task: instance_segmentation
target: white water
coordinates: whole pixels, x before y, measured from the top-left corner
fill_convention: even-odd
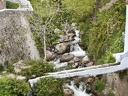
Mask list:
[[[71,85],[67,84],[66,83],[66,87],[71,88],[69,89],[73,90],[74,94],[74,96],[92,96],[90,95],[85,92],[85,87],[83,83],[80,83],[80,85],[78,89],[76,86],[75,86],[73,81],[71,81]]]
[[[77,36],[74,37],[74,41],[72,41],[68,43],[70,46],[70,54],[72,54],[77,57],[84,57],[86,54],[84,50],[80,47],[78,43],[79,43],[80,40],[79,35],[79,30],[75,30],[75,35]],[[60,59],[56,59],[58,60],[54,61],[55,68],[59,68],[66,67],[68,63],[67,62],[61,63],[60,64]]]
[[[71,47],[70,52],[70,54],[72,54],[77,57],[84,57],[86,54],[84,50],[80,47],[78,43],[79,43],[80,40],[79,35],[79,30],[75,30],[75,35],[76,35],[74,39],[76,39],[74,41],[70,42]]]

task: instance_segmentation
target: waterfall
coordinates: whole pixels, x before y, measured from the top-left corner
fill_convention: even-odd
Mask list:
[[[88,94],[85,92],[85,87],[83,83],[80,83],[79,88],[78,88],[75,86],[73,81],[71,81],[71,85],[67,84],[66,83],[66,87],[71,88],[69,89],[73,90],[74,94],[74,96],[92,96]]]
[[[69,54],[72,54],[76,57],[82,57],[86,56],[86,54],[84,50],[80,47],[78,43],[80,42],[79,32],[81,32],[79,30],[75,30],[75,36],[73,41],[68,41],[68,43],[66,44],[70,45],[70,50]],[[60,68],[64,67],[68,65],[68,62],[62,62],[64,63],[60,62],[60,58],[56,58],[54,62],[55,68]],[[69,32],[65,33],[68,34],[68,33]]]

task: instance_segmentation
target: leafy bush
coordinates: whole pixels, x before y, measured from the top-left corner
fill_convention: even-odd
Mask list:
[[[110,91],[107,96],[115,96],[113,93],[113,92]]]
[[[1,78],[0,81],[0,96],[26,96],[30,89],[29,90],[29,85],[24,81],[10,78]]]
[[[105,83],[102,81],[98,80],[98,81],[93,82],[93,86],[95,90],[97,90],[100,94],[102,91],[105,87]]]
[[[63,91],[62,85],[62,81],[60,79],[56,79],[51,77],[47,78],[43,78],[36,83],[34,85],[34,96],[64,96]]]
[[[33,60],[29,60],[31,61],[26,61],[25,64],[29,66],[31,66],[31,67],[26,69],[22,69],[20,73],[18,74],[20,74],[27,77],[28,78],[32,78],[32,77],[34,74],[37,78],[37,76],[41,76],[45,74],[44,73],[50,72],[54,72],[55,70],[53,67],[53,65],[43,61],[44,60],[39,60],[35,61]]]
[[[118,52],[122,52],[123,48],[123,44],[121,36],[122,36],[122,32],[124,32],[125,18],[125,9],[126,9],[124,5],[124,1],[120,0],[119,0],[109,9],[101,12],[97,12],[92,15],[92,18],[96,19],[96,21],[93,21],[89,16],[86,18],[87,20],[81,24],[80,25],[80,29],[81,27],[83,32],[82,39],[82,45],[83,43],[84,47],[87,47],[87,49],[86,51],[92,56],[94,61],[95,59],[96,63],[99,63],[99,61],[97,62],[98,61],[96,60],[102,59],[100,62],[101,64],[105,62],[113,61],[113,57],[109,54],[117,53]],[[101,1],[100,5],[101,4],[105,5],[106,3],[110,1],[111,0],[99,0]],[[97,11],[96,8],[95,10]],[[87,27],[82,27],[85,26]],[[94,18],[95,17],[97,18]],[[105,56],[106,55],[108,56]]]
[[[6,1],[6,8],[11,9],[16,9],[20,6],[19,5],[18,3],[14,3],[9,1]]]
[[[14,68],[13,63],[9,63],[7,60],[4,64],[4,67],[7,72],[12,73],[14,72]]]

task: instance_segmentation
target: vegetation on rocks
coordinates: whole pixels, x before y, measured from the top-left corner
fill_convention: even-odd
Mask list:
[[[27,96],[27,95],[29,92],[30,91],[29,86],[26,82],[21,80],[9,78],[3,77],[4,78],[0,78],[0,96]]]
[[[112,8],[105,10],[104,10],[101,12],[100,12],[97,10],[95,14],[91,14],[91,17],[86,18],[84,22],[81,22],[79,26],[80,28],[83,32],[82,39],[82,43],[85,47],[87,50],[88,54],[92,55],[94,60],[97,64],[101,64],[110,62],[114,62],[114,60],[112,56],[113,53],[122,52],[123,50],[123,39],[122,32],[124,32],[125,24],[125,5],[123,0],[119,0],[121,1],[117,1],[116,4],[114,4]],[[86,27],[83,27],[84,26]]]
[[[62,81],[59,79],[51,78],[53,77],[49,77],[47,78],[43,78],[34,84],[34,96],[64,96],[62,85]]]
[[[27,77],[28,79],[30,78],[39,77],[37,76],[42,76],[46,73],[50,72],[54,72],[55,70],[53,67],[53,65],[49,63],[42,60],[36,60],[38,61],[31,60],[30,61],[26,61],[25,63],[27,66],[31,66],[29,68],[23,69],[22,69],[20,73],[17,73]]]
[[[94,81],[93,84],[94,89],[98,91],[98,93],[101,93],[102,91],[105,87],[105,83],[103,81],[97,80],[98,81]]]

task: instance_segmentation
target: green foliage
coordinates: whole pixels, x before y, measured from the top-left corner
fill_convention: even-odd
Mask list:
[[[115,96],[113,93],[113,92],[110,91],[107,96]]]
[[[6,1],[6,8],[11,9],[16,9],[20,6],[18,5],[20,4],[12,2],[8,1]]]
[[[93,58],[97,63],[97,64],[101,63],[100,64],[108,62],[112,62],[114,61],[112,55],[113,53],[122,52],[123,48],[123,43],[122,32],[124,32],[125,18],[125,6],[124,1],[117,1],[114,5],[113,7],[106,11],[98,12],[95,15],[97,16],[91,16],[93,17],[91,20],[89,16],[88,19],[89,20],[85,20],[89,23],[88,24],[84,23],[80,23],[80,28],[84,28],[81,26],[86,26],[83,30],[82,43],[86,48],[87,46],[87,51]],[[93,22],[93,18],[95,17],[95,19]]]
[[[29,90],[29,85],[24,81],[16,79],[8,78],[1,78],[0,81],[0,96],[27,96],[27,92],[28,93],[30,89]]]
[[[35,39],[36,45],[39,50],[42,57],[43,57],[44,53],[43,51],[44,47],[44,37],[43,39],[44,34],[46,38],[46,43],[47,45],[45,46],[49,47],[54,46],[58,41],[58,35],[63,34],[63,25],[67,22],[69,23],[71,19],[71,16],[68,10],[62,5],[61,0],[60,1],[50,0],[41,0],[43,1],[37,0],[32,0],[29,2],[31,2],[33,6],[35,11],[34,12],[30,17],[29,19],[34,39]],[[55,29],[59,29],[59,32],[54,32]],[[44,33],[45,31],[45,34]]]
[[[98,91],[98,93],[101,93],[102,91],[105,87],[105,83],[103,81],[99,80],[95,81],[94,80],[93,85],[94,89]]]
[[[20,73],[18,74],[20,74],[27,77],[27,78],[31,78],[34,76],[32,75],[36,75],[33,77],[37,76],[35,77],[41,76],[48,72],[54,72],[55,70],[53,67],[53,65],[47,62],[45,62],[41,60],[33,61],[35,60],[29,60],[31,61],[26,61],[25,64],[29,66],[31,66],[31,67],[26,69],[22,69]]]
[[[62,0],[62,4],[66,7],[66,9],[70,11],[72,16],[72,20],[76,22],[76,21],[80,21],[79,20],[87,15],[92,11],[93,11],[93,7],[92,7],[94,4],[94,0],[70,0],[72,1],[68,0]]]
[[[62,81],[59,79],[51,78],[53,77],[49,77],[47,78],[43,78],[34,84],[34,96],[64,96],[62,85]]]
[[[7,60],[3,65],[4,69],[5,70],[10,73],[13,73],[14,72],[14,68],[13,63],[9,63]]]

